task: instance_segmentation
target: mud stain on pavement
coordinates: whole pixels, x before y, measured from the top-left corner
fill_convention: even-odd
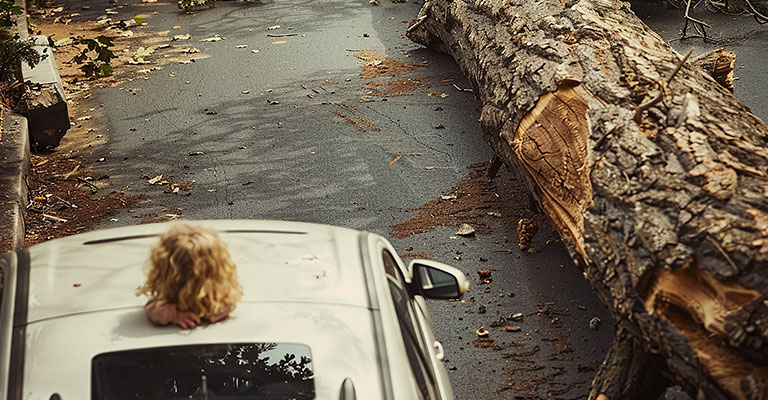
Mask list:
[[[385,76],[396,76],[411,72],[425,66],[425,64],[417,63],[413,63],[396,60],[379,54],[370,50],[365,50],[353,54],[363,62],[363,71],[359,74],[360,78],[368,79]]]
[[[391,233],[395,238],[404,238],[431,230],[439,226],[459,226],[463,224],[468,224],[474,228],[477,233],[486,234],[491,232],[490,226],[492,222],[500,222],[503,226],[515,227],[519,218],[534,215],[529,207],[528,194],[520,183],[511,179],[490,179],[486,173],[489,163],[483,162],[468,166],[469,173],[467,177],[455,185],[449,193],[427,203],[420,207],[407,210],[411,212],[417,212],[417,215],[405,221],[392,226]]]

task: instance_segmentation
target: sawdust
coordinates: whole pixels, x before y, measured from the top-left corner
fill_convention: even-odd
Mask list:
[[[418,215],[392,227],[391,234],[398,238],[403,238],[428,231],[438,226],[459,226],[463,223],[469,224],[479,233],[491,233],[490,225],[492,221],[499,221],[503,226],[514,227],[521,216],[533,216],[529,206],[528,195],[523,186],[513,179],[489,179],[485,173],[490,163],[485,162],[469,165],[469,176],[455,185],[445,199],[441,197],[431,201],[418,208],[407,210],[411,212],[418,212]]]
[[[384,76],[398,76],[416,70],[425,66],[425,64],[405,62],[393,59],[379,54],[370,50],[366,50],[355,53],[356,57],[363,61],[363,71],[359,74],[360,78],[367,79]]]
[[[429,87],[431,86],[416,79],[407,79],[405,80],[398,80],[382,82],[375,82],[367,84],[366,88],[370,90],[372,95],[399,95],[409,93],[419,88],[425,87]]]

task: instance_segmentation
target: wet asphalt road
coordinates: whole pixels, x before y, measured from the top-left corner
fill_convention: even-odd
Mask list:
[[[191,64],[172,63],[117,87],[96,90],[92,101],[104,104],[108,144],[89,155],[95,160],[104,156],[106,162],[96,164],[96,174],[109,173],[112,185],[147,198],[132,213],[124,212],[102,227],[134,224],[166,214],[180,214],[189,219],[236,218],[282,219],[334,224],[374,232],[389,238],[401,255],[407,249],[462,268],[474,283],[464,302],[429,302],[434,331],[445,347],[451,380],[457,399],[558,398],[583,398],[612,334],[609,314],[596,299],[560,244],[545,244],[555,236],[546,225],[532,244],[538,253],[517,252],[514,225],[519,215],[506,216],[491,226],[493,232],[472,238],[452,238],[456,227],[439,227],[401,240],[390,236],[390,227],[415,215],[410,210],[449,192],[467,173],[467,166],[492,158],[477,122],[479,104],[470,93],[457,91],[452,85],[469,87],[450,57],[424,49],[401,36],[421,6],[416,3],[395,4],[385,1],[375,8],[362,1],[327,0],[295,2],[220,2],[216,8],[185,16],[172,4],[158,3],[120,8],[120,19],[157,10],[146,21],[151,32],[169,31],[170,49],[158,50],[156,58],[188,45],[201,49],[201,57]],[[427,65],[400,77],[360,78],[362,64],[353,53],[369,49],[392,58]],[[371,95],[365,84],[411,78],[430,85],[400,96]],[[508,172],[503,170],[497,179],[512,183],[498,186],[499,197],[514,203],[527,202]],[[163,192],[167,187],[148,185],[147,180],[160,174],[178,183],[195,180],[194,189],[173,194]],[[509,322],[522,330],[508,333],[493,321],[517,313],[526,314],[524,320]],[[483,325],[491,331],[492,344],[475,342],[475,330]],[[493,270],[493,281],[489,286],[478,283],[476,269]],[[191,33],[190,41],[170,43],[171,35]],[[596,316],[604,321],[598,331],[589,330],[589,320]],[[216,34],[227,39],[216,42],[199,42]],[[737,82],[737,95],[746,92],[743,79]],[[427,96],[431,92],[445,92],[449,97]],[[266,34],[297,34],[276,39]]]

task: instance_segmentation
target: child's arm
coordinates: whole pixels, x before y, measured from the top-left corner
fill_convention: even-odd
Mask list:
[[[174,303],[161,303],[153,299],[148,302],[145,306],[145,312],[148,318],[156,325],[167,325],[173,323],[185,329],[194,328],[199,321],[199,318],[193,313],[189,311],[178,311]]]
[[[235,302],[231,304],[225,304],[223,309],[220,313],[212,314],[205,317],[209,322],[214,323],[219,321],[225,318],[235,309],[236,305]]]

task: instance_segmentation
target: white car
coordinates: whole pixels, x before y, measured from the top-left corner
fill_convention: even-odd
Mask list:
[[[204,324],[192,330],[154,326],[144,315],[145,298],[134,295],[145,278],[142,270],[147,263],[150,249],[173,222],[102,230],[49,241],[0,257],[0,373],[0,392],[9,399],[362,399],[454,399],[443,361],[443,349],[429,326],[424,298],[459,298],[469,286],[464,274],[455,268],[429,260],[413,260],[407,269],[387,240],[375,234],[331,226],[289,221],[200,221],[218,230],[236,263],[244,295],[229,318],[214,324]]]

